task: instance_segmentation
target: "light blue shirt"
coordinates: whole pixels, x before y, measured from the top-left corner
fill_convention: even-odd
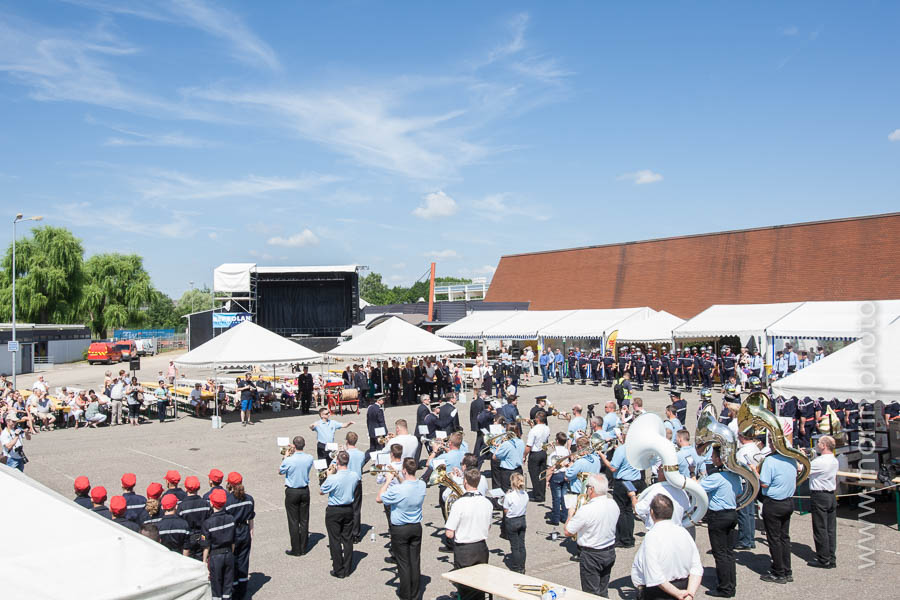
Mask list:
[[[610,462],[611,467],[615,470],[614,475],[614,479],[626,481],[635,481],[641,478],[641,472],[630,465],[626,457],[624,445],[619,445],[614,452],[612,460]]]
[[[390,507],[390,520],[392,525],[399,525],[419,523],[422,521],[422,508],[426,493],[426,482],[419,480],[411,481],[407,480],[398,485],[391,486],[381,495],[381,500],[384,505]]]
[[[709,501],[708,508],[711,511],[731,510],[737,508],[736,497],[742,492],[740,477],[734,473],[726,471],[721,471],[709,475],[703,478],[699,482],[701,486],[707,493]]]
[[[782,357],[775,360],[774,368],[776,372],[782,374],[786,373],[788,366],[788,362],[786,358]]]
[[[515,469],[522,466],[525,446],[523,441],[518,438],[514,438],[501,444],[494,454],[500,461],[500,467],[504,469]]]
[[[798,355],[792,351],[786,354],[787,362],[788,366],[792,366],[796,367],[798,360]]]
[[[329,495],[328,500],[328,506],[348,505],[353,503],[355,488],[360,479],[356,472],[348,470],[340,470],[327,478],[320,488],[321,493]]]
[[[574,435],[576,431],[581,430],[587,433],[587,422],[585,418],[580,416],[572,418],[569,422],[567,430],[569,439],[570,442],[574,442]]]
[[[462,455],[469,453],[469,447],[466,441],[464,440],[463,440],[460,446],[460,451],[464,454]]]
[[[597,474],[601,472],[602,464],[601,460],[592,454],[578,458],[565,472],[565,477],[569,484],[569,489],[571,493],[579,494],[582,490],[582,485],[578,477],[579,473],[586,472]]]
[[[603,418],[602,429],[602,437],[605,439],[612,439],[616,437],[615,428],[619,426],[621,422],[618,416],[614,411],[606,414]]]
[[[797,464],[794,459],[788,458],[778,454],[772,454],[765,458],[760,469],[759,478],[763,494],[774,500],[781,500],[792,497],[796,489]]]
[[[439,456],[439,458],[444,460],[448,471],[452,470],[454,468],[461,468],[461,461],[465,454],[462,449],[457,449],[455,450],[451,450]]]
[[[327,420],[329,421],[320,420],[314,426],[317,436],[317,442],[320,443],[325,444],[334,442],[334,432],[342,428],[342,424],[334,420]]]
[[[706,463],[705,459],[699,456],[694,446],[691,445],[679,448],[677,452],[678,468],[680,474],[687,478],[691,477],[690,468],[691,464],[693,464],[696,475],[706,474]]]
[[[555,355],[555,363],[559,364],[563,363],[564,359],[562,353],[558,351]]]
[[[355,472],[361,479],[363,466],[365,462],[365,452],[355,448],[351,448],[347,450],[349,457],[348,470]]]
[[[750,364],[750,368],[753,370],[762,370],[764,364],[763,359],[761,355],[755,355],[751,357]]]
[[[670,420],[667,418],[664,422],[665,428],[672,430],[673,436],[672,438],[674,443],[675,438],[675,434],[683,428],[683,426],[678,418],[673,416]]]
[[[279,473],[285,475],[285,486],[293,488],[300,488],[309,486],[309,475],[313,465],[314,460],[312,456],[308,454],[300,452],[296,452],[291,456],[287,457],[283,460],[279,469]]]

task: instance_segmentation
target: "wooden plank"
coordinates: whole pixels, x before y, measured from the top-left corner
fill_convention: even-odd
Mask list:
[[[533,585],[539,586],[545,584],[555,587],[565,587],[545,580],[517,573],[504,568],[500,568],[486,564],[481,564],[441,574],[443,578],[454,583],[465,585],[486,592],[496,598],[503,598],[509,600],[534,600],[540,597],[534,593],[521,592],[515,586],[516,584]],[[571,588],[566,588],[565,600],[597,600],[603,598]]]

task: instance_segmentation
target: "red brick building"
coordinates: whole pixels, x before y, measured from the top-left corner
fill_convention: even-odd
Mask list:
[[[489,302],[529,301],[531,310],[634,307],[649,306],[688,319],[711,305],[799,301],[900,299],[900,213],[878,215],[579,248],[502,256],[485,299]]]

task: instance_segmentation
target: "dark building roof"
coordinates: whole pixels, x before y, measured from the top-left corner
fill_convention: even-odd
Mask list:
[[[500,310],[528,310],[529,302],[502,302],[494,303],[481,300],[474,300],[470,301],[438,301],[434,303],[434,322],[445,324],[454,322],[466,316],[467,311]],[[428,309],[428,302],[381,305],[370,305],[365,307],[362,312],[363,320],[367,315],[388,313],[403,314],[418,314],[427,315]]]
[[[837,300],[900,299],[900,213],[877,215],[596,246],[502,256],[486,296],[488,302],[528,301],[532,310],[649,306],[688,319],[713,304],[731,304]]]

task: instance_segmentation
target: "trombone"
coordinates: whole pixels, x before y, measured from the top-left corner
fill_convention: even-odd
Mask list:
[[[485,439],[485,445],[481,452],[482,455],[486,454],[495,450],[503,443],[519,436],[515,432],[509,431],[492,436]]]

